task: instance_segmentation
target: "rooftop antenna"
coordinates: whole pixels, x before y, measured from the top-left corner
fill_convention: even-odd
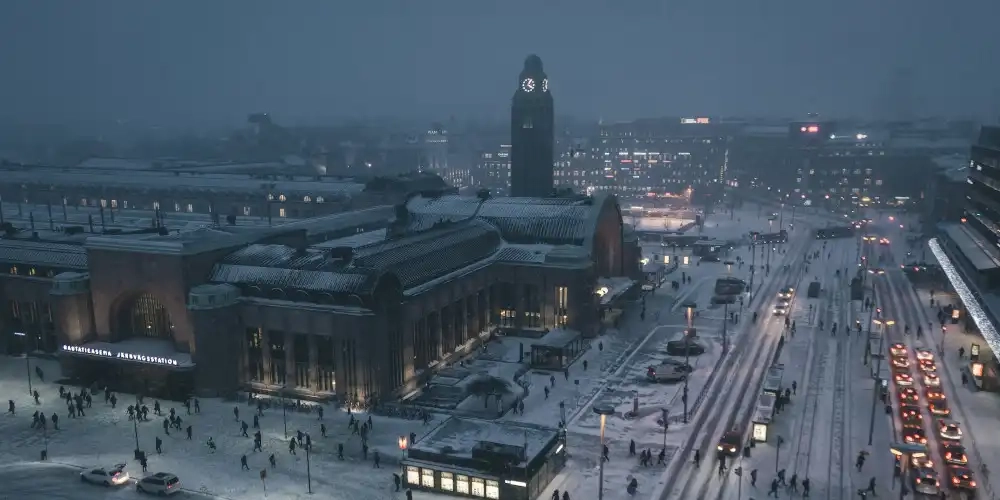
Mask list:
[[[88,222],[90,233],[94,233],[94,227],[92,214],[88,214]]]
[[[64,196],[62,196],[62,207],[64,222],[68,222],[67,203],[67,198]]]
[[[47,199],[47,207],[50,230],[50,231],[54,231],[54,222],[52,214],[52,208],[51,199]]]
[[[31,230],[34,231],[35,229],[35,224],[33,216],[33,212],[29,212],[29,219]]]

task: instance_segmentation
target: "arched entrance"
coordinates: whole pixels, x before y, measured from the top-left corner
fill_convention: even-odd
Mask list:
[[[117,309],[115,320],[115,332],[119,339],[131,337],[145,337],[172,340],[173,326],[166,308],[159,300],[149,293],[140,293],[124,300]]]

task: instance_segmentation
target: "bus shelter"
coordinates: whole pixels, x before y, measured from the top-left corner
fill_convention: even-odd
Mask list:
[[[585,349],[582,335],[578,331],[560,328],[549,331],[531,345],[531,367],[550,370],[562,370],[569,366],[573,360],[583,353]]]

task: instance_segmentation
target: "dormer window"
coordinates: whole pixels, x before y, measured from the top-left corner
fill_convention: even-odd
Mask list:
[[[29,268],[29,270],[28,272],[29,276],[36,276],[37,272],[35,268]]]
[[[9,271],[9,273],[13,275],[17,275],[18,273],[18,269],[16,266],[12,266]]]
[[[324,202],[324,198],[322,196],[318,196],[315,201],[317,202],[315,203],[322,203]]]
[[[285,202],[287,200],[286,196],[282,194],[283,195],[279,195],[279,201],[281,202]]]
[[[312,201],[311,197],[309,196],[304,196],[303,201],[303,202],[308,203]]]
[[[273,201],[274,199],[274,195],[272,194],[268,194],[267,197],[268,201]]]

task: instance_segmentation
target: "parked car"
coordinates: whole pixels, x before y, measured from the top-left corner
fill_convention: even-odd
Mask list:
[[[161,495],[159,496],[177,494],[180,490],[180,484],[179,479],[175,474],[159,472],[154,474],[144,477],[136,483],[136,490],[140,492]]]
[[[666,351],[668,355],[679,356],[684,356],[685,354],[694,355],[699,355],[704,354],[706,348],[694,341],[676,340],[667,342]]]

